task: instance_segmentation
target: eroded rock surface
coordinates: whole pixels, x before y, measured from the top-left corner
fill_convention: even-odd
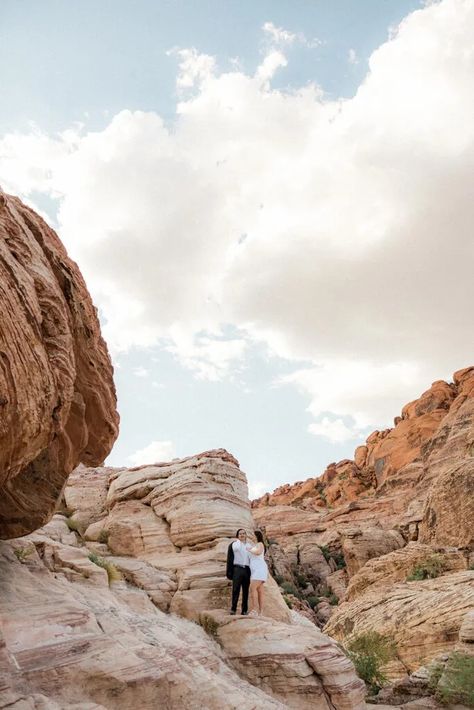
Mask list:
[[[455,372],[452,383],[438,381],[417,400],[405,406],[393,429],[370,434],[365,445],[356,448],[354,460],[331,464],[321,477],[281,488],[253,502],[253,516],[270,538],[273,566],[281,581],[294,586],[302,599],[311,602],[328,632],[346,644],[352,636],[374,631],[394,637],[397,644],[398,661],[387,670],[390,678],[398,677],[455,648],[463,617],[474,604],[474,367]],[[318,557],[318,549],[324,552],[327,569]],[[304,558],[306,550],[312,550],[312,559]]]
[[[75,263],[71,261],[56,234],[40,217],[18,199],[0,192],[0,538],[9,538],[25,534],[41,526],[51,517],[68,475],[80,461],[90,465],[101,464],[109,452],[118,432],[118,418],[110,358],[101,336],[97,315],[82,277]]]
[[[238,527],[254,530],[245,477],[234,458],[222,449],[175,461],[128,469],[78,469],[71,475],[65,490],[64,510],[69,517],[59,513],[43,528],[19,540],[2,543],[0,563],[0,617],[4,641],[1,698],[24,697],[37,700],[40,694],[63,710],[79,700],[112,710],[132,707],[149,708],[277,708],[349,710],[364,707],[365,687],[336,643],[306,619],[289,611],[273,579],[267,583],[264,618],[230,617],[230,584],[225,577],[226,548]]]

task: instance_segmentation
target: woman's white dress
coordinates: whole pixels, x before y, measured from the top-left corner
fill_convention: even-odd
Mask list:
[[[261,581],[266,582],[268,577],[268,568],[264,558],[265,549],[260,555],[253,554],[249,549],[250,565],[251,577],[251,581]]]

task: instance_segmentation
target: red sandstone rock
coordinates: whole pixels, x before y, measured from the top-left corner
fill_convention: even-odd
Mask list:
[[[70,259],[55,232],[36,214],[19,200],[0,191],[0,539],[26,534],[42,525],[51,517],[68,475],[79,462],[97,466],[105,459],[118,433],[118,418],[111,362],[100,331],[97,315],[78,267]]]

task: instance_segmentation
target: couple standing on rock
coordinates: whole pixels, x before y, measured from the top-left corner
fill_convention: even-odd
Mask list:
[[[239,529],[236,534],[236,539],[228,546],[226,576],[232,583],[232,605],[230,614],[236,615],[238,600],[242,589],[242,615],[248,615],[252,617],[261,616],[263,611],[264,585],[268,577],[268,568],[264,558],[265,548],[262,531],[255,530],[255,536],[257,541],[255,545],[247,542],[247,532],[243,529]],[[251,609],[248,613],[248,606],[249,588],[250,592]]]

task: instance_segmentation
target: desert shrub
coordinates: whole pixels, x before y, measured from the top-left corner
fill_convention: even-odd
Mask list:
[[[336,563],[337,569],[342,569],[346,567],[346,562],[343,554],[341,553],[336,553],[332,555],[332,557]]]
[[[331,593],[328,598],[329,603],[332,605],[338,605],[339,600],[337,596],[333,593]]]
[[[219,628],[218,622],[214,619],[206,614],[200,616],[199,622],[201,626],[205,631],[205,632],[214,637],[217,637],[217,633]]]
[[[415,567],[414,566],[407,577],[407,581],[417,581],[439,577],[438,576],[442,573],[445,568],[445,563],[442,556],[437,554],[434,554],[420,561]]]
[[[102,529],[99,534],[98,539],[99,542],[103,544],[107,544],[110,535],[110,531],[105,529]]]
[[[303,589],[305,589],[308,585],[308,581],[305,575],[301,574],[302,573],[297,573],[296,578],[297,584]]]
[[[274,578],[277,583],[277,584],[281,586],[284,581],[284,577],[282,575],[278,574],[277,573],[274,577]]]
[[[98,566],[106,570],[108,578],[109,584],[114,581],[122,580],[122,575],[114,564],[103,558],[92,551],[88,556],[89,560]]]
[[[80,532],[79,529],[79,522],[67,516],[66,520],[66,524],[69,529],[70,530],[74,532]]]
[[[319,599],[318,597],[314,595],[309,595],[306,600],[311,608],[314,609],[315,606],[319,603]]]
[[[297,591],[294,585],[288,581],[284,581],[280,586],[287,594],[292,594],[296,596],[297,595]]]
[[[469,707],[474,707],[474,656],[467,655],[461,652],[453,652],[448,660],[436,689],[435,698],[444,704],[460,704]]]
[[[21,563],[25,562],[28,557],[33,553],[34,548],[31,547],[27,548],[20,547],[20,548],[15,548],[14,553],[17,558]]]
[[[328,546],[322,545],[321,544],[320,548],[326,561],[328,562],[331,557],[331,554]]]
[[[285,595],[283,595],[283,598],[287,606],[291,609],[293,608],[293,604],[291,600]]]
[[[350,658],[354,664],[357,674],[369,687],[369,692],[376,694],[383,686],[388,681],[382,671],[383,666],[387,663],[395,656],[396,650],[394,641],[383,636],[375,631],[369,631],[352,638],[347,645],[347,651]]]

